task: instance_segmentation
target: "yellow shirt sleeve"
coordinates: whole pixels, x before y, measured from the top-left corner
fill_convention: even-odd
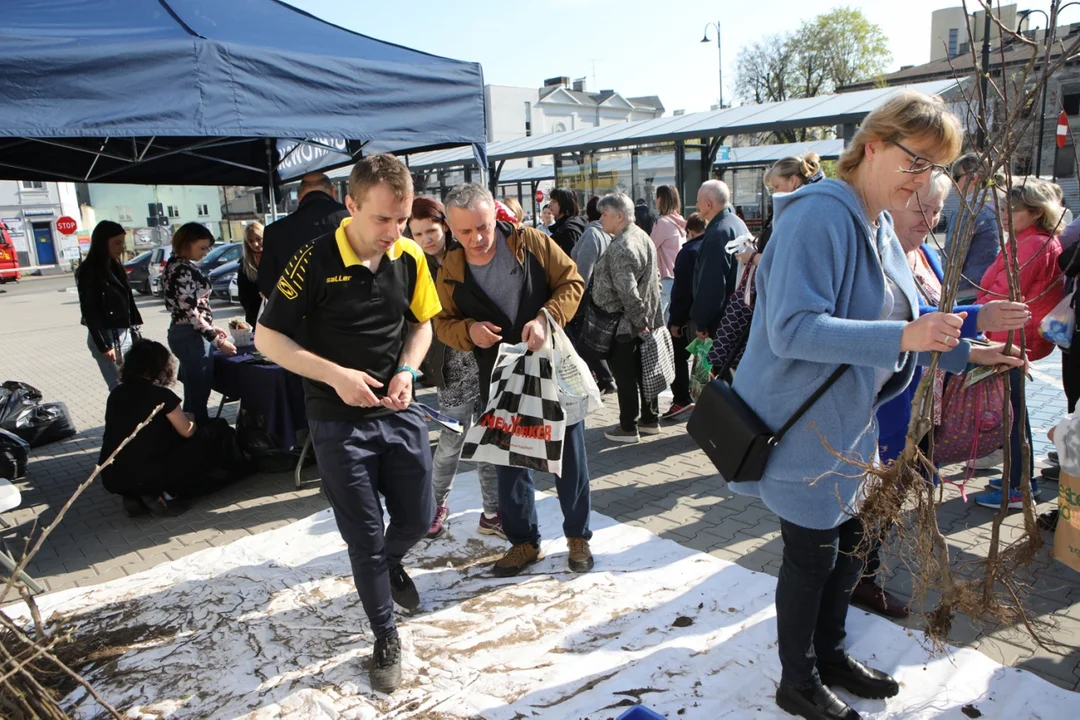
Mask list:
[[[401,245],[402,252],[409,255],[414,259],[417,268],[416,279],[410,304],[410,311],[418,323],[424,323],[436,316],[442,309],[434,282],[431,277],[426,256],[420,247],[412,240],[402,238],[398,240]]]

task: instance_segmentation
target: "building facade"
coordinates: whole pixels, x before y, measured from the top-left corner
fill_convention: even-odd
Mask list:
[[[57,220],[65,216],[75,219],[80,231],[86,231],[73,183],[64,183],[29,181],[0,181],[0,219],[7,228],[15,247],[20,267],[47,267],[70,268],[71,261],[79,259],[79,234],[65,235],[57,230]]]
[[[931,17],[931,62],[942,60],[967,54],[970,50],[970,43],[973,38],[976,44],[982,43],[985,32],[986,11],[981,10],[968,15],[962,6],[935,10]],[[1002,25],[1011,28],[1017,28],[1017,6],[1013,4],[1001,7],[993,14],[999,18]],[[990,37],[991,43],[996,45],[1002,36],[998,23],[991,22]]]
[[[93,221],[111,220],[120,223],[128,232],[128,249],[135,253],[167,242],[173,231],[186,222],[196,222],[206,225],[218,238],[222,236],[222,216],[219,189],[213,186],[130,185],[124,184],[90,184],[85,186],[86,201],[92,209]]]

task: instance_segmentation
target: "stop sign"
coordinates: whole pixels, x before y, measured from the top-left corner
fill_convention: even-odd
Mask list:
[[[537,203],[543,202],[544,198],[544,192],[538,188],[535,193],[535,199]]]
[[[77,224],[75,220],[68,216],[62,216],[56,220],[57,231],[63,235],[71,235],[76,233],[77,229]]]

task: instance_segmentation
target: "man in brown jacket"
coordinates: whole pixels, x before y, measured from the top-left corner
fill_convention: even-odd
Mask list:
[[[491,376],[500,343],[528,343],[530,351],[541,349],[548,335],[547,321],[542,311],[545,307],[557,323],[564,326],[575,314],[585,287],[573,261],[547,236],[535,229],[496,222],[494,197],[483,186],[466,183],[453,189],[446,198],[447,222],[460,246],[447,252],[435,283],[444,310],[433,320],[437,337],[448,346],[475,354],[479,368],[482,399],[486,405]],[[594,566],[589,544],[590,489],[582,421],[567,427],[562,451],[563,473],[556,478],[556,488],[564,516],[563,527],[569,549],[569,567],[576,572],[586,572]],[[540,538],[534,499],[535,490],[531,469],[498,466],[499,504],[504,530],[513,547],[492,568],[495,576],[513,576],[541,558],[539,550]]]

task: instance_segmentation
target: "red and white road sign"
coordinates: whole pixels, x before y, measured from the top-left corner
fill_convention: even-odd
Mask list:
[[[1057,147],[1062,149],[1065,145],[1069,131],[1069,125],[1068,118],[1064,110],[1059,115],[1057,126]]]
[[[538,188],[535,193],[535,199],[537,203],[543,202],[544,198],[544,192]]]
[[[56,220],[56,227],[58,232],[63,235],[74,235],[77,231],[77,224],[75,220],[69,216],[62,216]]]

